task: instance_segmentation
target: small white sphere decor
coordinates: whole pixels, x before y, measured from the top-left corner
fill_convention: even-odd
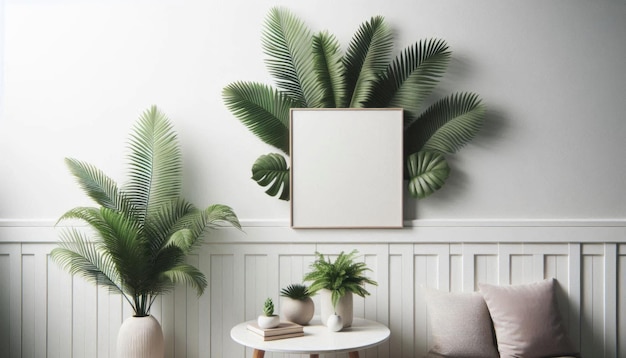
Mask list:
[[[341,331],[343,328],[343,322],[342,317],[336,314],[331,314],[328,318],[326,324],[329,330],[335,332]]]
[[[332,291],[323,288],[320,292],[320,313],[322,324],[324,324],[333,313],[342,317],[343,327],[350,327],[353,320],[353,296],[352,292],[346,292],[340,299],[336,306],[333,308],[332,299]]]

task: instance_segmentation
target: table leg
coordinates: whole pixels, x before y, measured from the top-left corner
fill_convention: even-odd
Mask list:
[[[252,356],[254,358],[263,358],[264,356],[265,351],[256,349],[254,349]]]
[[[349,352],[349,358],[359,358],[359,355],[358,351],[353,351],[355,352]]]

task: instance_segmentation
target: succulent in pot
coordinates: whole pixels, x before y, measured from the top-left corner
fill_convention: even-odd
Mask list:
[[[308,325],[314,314],[314,304],[308,287],[302,284],[291,284],[281,290],[281,297],[282,297],[280,309],[281,315],[285,320],[302,325]]]
[[[266,329],[271,328],[277,327],[280,323],[280,317],[274,314],[274,306],[273,302],[271,298],[267,298],[264,303],[263,314],[258,316],[257,322],[260,328]]]

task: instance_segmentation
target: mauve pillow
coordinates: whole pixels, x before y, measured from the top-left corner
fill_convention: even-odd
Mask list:
[[[499,357],[495,346],[493,329],[485,301],[480,293],[450,293],[424,287],[424,294],[427,304],[427,309],[430,319],[432,345],[428,357],[481,358],[495,358]]]
[[[569,340],[559,312],[557,304],[554,279],[548,279],[539,282],[520,285],[501,286],[479,283],[479,287],[488,307],[493,323],[496,335],[498,349],[502,358],[522,357],[526,358],[539,357],[574,356],[578,354]]]

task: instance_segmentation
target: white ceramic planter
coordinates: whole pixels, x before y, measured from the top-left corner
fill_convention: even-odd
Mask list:
[[[323,288],[320,292],[320,316],[322,324],[327,325],[328,318],[335,313],[342,318],[344,328],[351,326],[353,319],[353,292],[347,292],[339,301],[334,310],[333,307],[331,297],[331,291]]]
[[[260,315],[259,317],[258,315],[257,323],[259,327],[265,329],[277,327],[280,323],[280,318],[278,315],[274,315],[270,316]]]
[[[302,325],[307,325],[312,318],[314,314],[315,307],[312,299],[309,296],[302,300],[294,299],[287,297],[281,297],[280,315],[282,316],[284,320],[296,323]]]
[[[133,317],[126,318],[120,327],[117,340],[117,358],[164,358],[164,339],[162,329],[158,321],[153,316],[137,317]]]

